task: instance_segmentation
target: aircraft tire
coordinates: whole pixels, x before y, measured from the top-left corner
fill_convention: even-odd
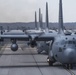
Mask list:
[[[53,62],[51,61],[47,62],[49,63],[49,66],[53,66]]]
[[[66,63],[66,68],[69,69],[70,68],[68,63],[67,65]]]
[[[39,55],[41,52],[38,52]]]
[[[73,64],[70,64],[70,69],[73,69]]]
[[[42,51],[37,51],[39,55],[40,54],[41,54]]]

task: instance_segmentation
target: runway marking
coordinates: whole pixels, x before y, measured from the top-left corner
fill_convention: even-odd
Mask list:
[[[43,63],[41,60],[40,62],[37,62],[35,58],[34,55],[36,55],[36,53],[33,53],[31,50],[32,50],[31,48],[28,48],[30,50],[30,53],[25,53],[24,54],[23,53],[22,54],[21,53],[19,54],[19,53],[16,53],[16,54],[13,53],[13,54],[2,54],[2,55],[28,55],[29,54],[29,55],[32,55],[33,58],[35,62],[30,62],[30,63],[36,63],[36,65],[11,65],[9,66],[9,65],[5,66],[5,65],[1,65],[0,68],[22,68],[22,67],[25,68],[25,67],[29,67],[30,68],[30,67],[37,67],[39,70],[40,71],[41,75],[43,75],[42,71],[41,70],[40,67],[51,67],[49,65],[40,65],[38,63]],[[69,72],[71,75],[76,75],[70,69],[65,69],[66,71]],[[7,48],[5,45],[4,50],[5,50],[5,48]],[[29,62],[24,62],[24,63],[29,63]],[[39,54],[37,54],[38,56]],[[41,53],[40,55],[42,55]],[[1,54],[0,54],[1,55]],[[45,63],[45,62],[44,62]]]
[[[3,47],[1,46],[2,47],[0,52],[0,56],[1,58],[2,54],[4,51],[7,45],[5,44]]]
[[[72,75],[76,75],[75,73],[70,70],[72,69],[67,69],[65,66],[64,69],[70,73]]]
[[[27,68],[34,67],[38,67],[37,65],[1,65],[0,68],[26,68],[29,67]],[[39,65],[39,67],[46,67],[50,67],[47,65]]]
[[[69,69],[66,70],[72,75],[76,75],[76,74],[75,74]]]
[[[9,53],[3,53],[5,54],[0,53],[0,55],[7,55],[5,56],[10,55],[32,55],[29,53],[11,53],[13,54]],[[41,54],[33,53],[33,55],[41,55],[42,56],[46,54]]]
[[[32,49],[30,48],[26,47],[28,48],[23,48],[19,46],[18,50],[19,49],[20,49],[24,51],[26,49]],[[6,49],[12,48],[10,47],[6,47]],[[34,50],[35,50],[35,49],[34,48]]]
[[[29,49],[32,56],[39,70],[41,74],[42,75],[44,75],[41,70],[36,60],[35,59],[34,55],[33,55],[31,50]]]
[[[21,68],[24,67],[22,68],[26,67],[30,67],[28,68],[33,67],[50,67],[47,65],[36,65],[37,63],[48,63],[44,61],[36,62],[36,60],[34,58],[35,62],[19,62],[21,63],[25,63],[25,65],[18,64],[19,65],[1,65],[0,68]],[[35,53],[29,52],[31,53],[23,53],[25,54],[21,53],[23,54],[19,53],[13,54],[15,53],[11,54],[1,54],[4,55],[29,55],[27,54],[32,55],[33,55],[33,56],[37,54]],[[36,63],[36,64],[30,65],[26,65],[28,63]],[[31,48],[29,49],[28,47],[28,50],[33,50]],[[38,53],[37,55],[39,55]],[[7,47],[6,46],[6,48],[7,48]]]

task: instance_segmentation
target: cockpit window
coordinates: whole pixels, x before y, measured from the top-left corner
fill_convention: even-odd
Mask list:
[[[76,41],[75,40],[71,40],[67,41],[63,40],[63,42],[62,40],[60,44],[76,44]]]
[[[71,44],[76,44],[76,41],[69,41],[66,43]]]
[[[68,44],[73,44],[73,41],[68,41]]]
[[[73,44],[76,44],[76,41],[73,41]]]
[[[60,42],[62,43],[60,44],[66,44],[66,41],[64,40]]]

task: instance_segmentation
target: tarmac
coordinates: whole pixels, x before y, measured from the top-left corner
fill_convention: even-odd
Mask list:
[[[24,43],[19,43],[19,47],[18,51],[15,52],[11,51],[10,46],[11,46],[10,42],[9,44],[5,44],[0,51],[0,75],[76,75],[76,68],[75,66],[73,70],[70,70],[69,68],[69,70],[64,67],[59,63],[55,63],[54,66],[49,66],[47,62],[47,55],[41,54],[37,54],[37,50],[38,49],[29,47]]]

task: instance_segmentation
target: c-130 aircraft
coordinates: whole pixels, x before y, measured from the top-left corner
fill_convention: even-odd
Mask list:
[[[56,35],[48,35],[48,33],[44,34],[44,33],[40,35],[35,37],[35,38],[32,39],[36,41],[32,43],[35,43],[37,41],[48,41],[52,40],[52,44],[49,46],[51,46],[51,50],[49,52],[48,58],[49,62],[48,60],[50,66],[52,66],[54,62],[55,63],[57,61],[61,63],[66,65],[67,68],[73,68],[73,64],[76,64],[76,35],[65,35],[63,31],[63,19],[62,4],[62,0],[59,0],[59,27],[58,34]],[[15,44],[14,47],[15,45],[14,49],[15,47],[18,48],[16,45],[17,45],[16,42],[16,40],[24,40],[22,41],[27,40],[30,38],[26,35],[3,35],[5,34],[1,35],[3,34],[0,35],[1,39],[1,40],[5,38],[6,40],[6,38],[11,39],[14,41],[11,43]]]

